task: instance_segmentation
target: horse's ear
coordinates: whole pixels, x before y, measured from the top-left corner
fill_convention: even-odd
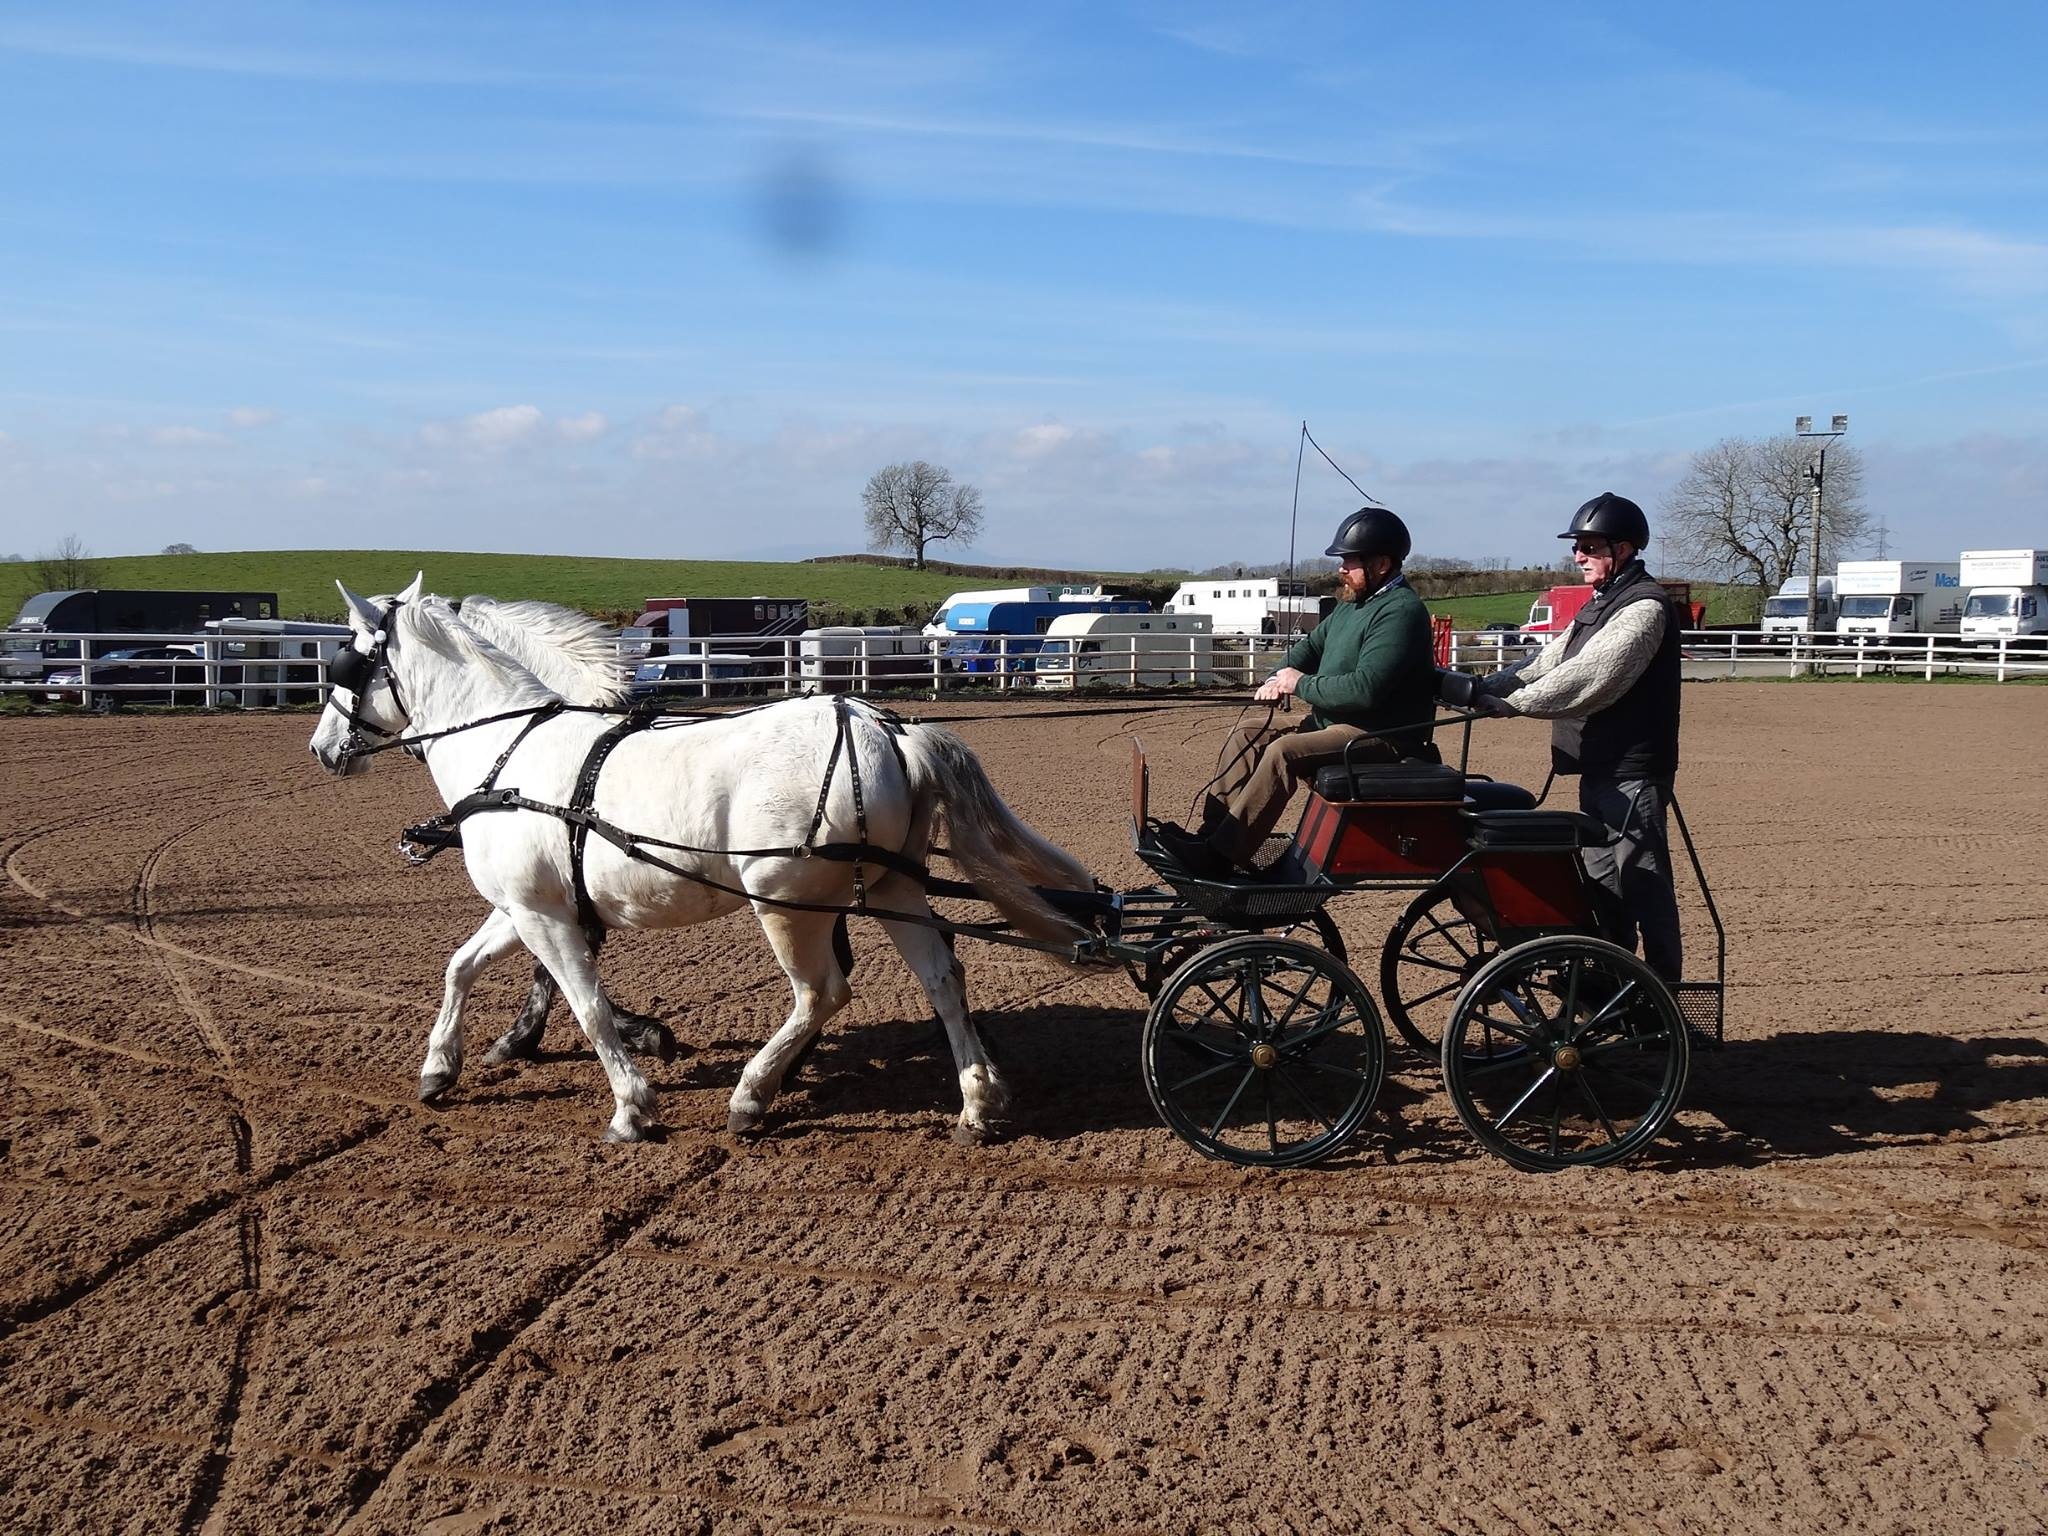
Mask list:
[[[377,609],[345,586],[337,579],[336,584],[357,624],[365,630],[374,632],[379,626],[380,615]]]
[[[401,603],[415,601],[420,595],[423,584],[423,572],[417,572],[412,582],[398,596],[397,601]]]

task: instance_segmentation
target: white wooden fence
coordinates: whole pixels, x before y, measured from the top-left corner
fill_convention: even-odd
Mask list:
[[[245,708],[319,701],[333,642],[306,637],[235,637],[125,633],[9,635],[14,647],[0,652],[0,695],[110,709],[125,701]],[[681,698],[720,699],[817,691],[941,693],[960,690],[1041,690],[1037,667],[1043,640],[1036,636],[983,636],[984,652],[962,659],[946,655],[951,636],[849,636],[836,639],[837,655],[805,654],[801,636],[722,636],[670,641],[658,657],[622,640],[621,659],[638,671],[657,663],[667,675],[636,681],[636,692]],[[2048,639],[2031,637],[1965,645],[1957,636],[1817,637],[1715,630],[1683,636],[1684,673],[1689,679],[1820,675],[1969,676],[2001,681],[2048,677]],[[1142,647],[1101,655],[1089,671],[1048,673],[1055,686],[1133,686],[1162,672],[1196,678],[1202,691],[1245,692],[1282,664],[1285,639],[1141,635]],[[1535,647],[1514,631],[1458,631],[1452,637],[1451,665],[1478,673],[1513,664]],[[50,656],[21,644],[32,640],[85,651],[153,647],[189,647],[190,655],[166,660]],[[140,668],[171,669],[169,678],[134,679]]]

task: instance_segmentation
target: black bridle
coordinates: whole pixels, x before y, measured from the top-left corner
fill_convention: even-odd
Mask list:
[[[337,650],[327,663],[327,680],[331,691],[337,688],[347,690],[351,695],[346,734],[338,757],[343,766],[354,757],[369,755],[400,743],[404,730],[388,731],[365,717],[364,708],[368,691],[380,675],[385,681],[397,710],[410,719],[387,656],[396,614],[402,600],[396,597],[384,608],[371,635],[371,649],[367,653],[356,649],[353,635],[347,647]],[[364,737],[366,731],[384,739],[381,744],[373,744]]]

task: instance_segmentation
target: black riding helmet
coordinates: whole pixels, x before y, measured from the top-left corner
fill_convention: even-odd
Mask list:
[[[1629,499],[1610,492],[1604,492],[1582,505],[1573,516],[1569,529],[1557,536],[1564,539],[1574,539],[1590,534],[1629,543],[1639,550],[1647,546],[1650,536],[1647,519],[1639,505]]]
[[[1367,506],[1349,515],[1341,524],[1326,554],[1330,556],[1388,556],[1398,565],[1405,561],[1411,551],[1411,539],[1403,521],[1388,509]]]

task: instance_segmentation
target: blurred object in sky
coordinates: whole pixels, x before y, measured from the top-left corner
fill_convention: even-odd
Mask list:
[[[795,259],[815,261],[831,257],[846,238],[847,207],[845,187],[819,146],[792,142],[772,151],[763,169],[758,190],[758,211],[765,240],[773,249]]]

